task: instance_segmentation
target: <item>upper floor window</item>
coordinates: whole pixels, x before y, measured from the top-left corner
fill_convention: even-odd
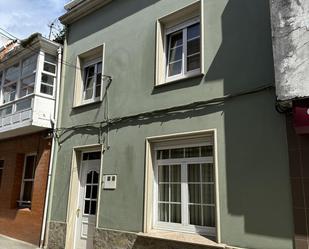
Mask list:
[[[75,82],[74,105],[75,107],[78,106],[91,103],[94,103],[102,100],[103,96],[103,69],[104,57],[103,59],[104,51],[104,45],[100,46],[92,49],[84,53],[77,56],[77,62]]]
[[[100,61],[98,62],[93,62],[88,65],[88,66],[84,67],[84,73],[83,92],[83,102],[100,100],[99,99],[101,94],[102,74],[102,62]]]
[[[36,74],[37,60],[37,55],[32,55],[32,56],[26,59],[22,62],[21,84],[20,93],[20,97],[22,97],[30,94],[34,92],[35,78]]]
[[[41,93],[53,96],[54,94],[54,87],[56,79],[56,70],[57,66],[56,61],[57,61],[56,57],[46,54],[45,55],[43,69],[43,71],[41,77],[41,82],[40,91]]]
[[[166,57],[167,64],[166,73],[166,81],[185,77],[191,75],[200,73],[201,60],[200,55],[200,23],[199,18],[180,25],[167,30],[166,35],[167,46]]]
[[[200,1],[195,3],[159,19],[157,22],[156,45],[156,85],[158,85],[199,75],[203,73],[203,53],[202,46],[203,42],[201,5]]]
[[[20,71],[19,66],[19,64],[16,64],[12,66],[5,71],[5,78],[3,86],[3,103],[6,103],[15,100],[16,97],[17,83],[19,76]]]

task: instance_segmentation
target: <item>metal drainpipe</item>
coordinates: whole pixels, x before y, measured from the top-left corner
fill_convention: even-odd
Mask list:
[[[40,244],[40,248],[44,248],[44,239],[46,232],[47,217],[49,201],[50,185],[51,177],[52,175],[54,151],[55,151],[56,138],[57,137],[53,136],[52,141],[51,153],[50,157],[49,168],[47,183],[47,187],[46,191],[45,202],[44,210],[42,227],[41,232]],[[53,124],[53,128],[57,128],[57,119],[59,103],[60,88],[61,72],[62,52],[62,47],[61,47],[57,50],[58,54],[57,77],[56,94],[55,108],[54,115],[54,120],[52,120]]]

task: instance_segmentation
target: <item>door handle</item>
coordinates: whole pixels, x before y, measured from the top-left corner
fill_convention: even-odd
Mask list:
[[[77,215],[77,217],[79,217],[80,209],[79,207],[76,211]]]

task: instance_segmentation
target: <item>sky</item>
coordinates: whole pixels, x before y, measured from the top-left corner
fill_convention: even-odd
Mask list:
[[[24,39],[33,33],[38,32],[48,38],[49,33],[49,29],[48,24],[52,23],[58,17],[65,12],[63,7],[65,3],[69,2],[69,0],[0,0],[0,28],[4,29],[20,39]],[[52,31],[55,33],[58,31],[54,30]]]

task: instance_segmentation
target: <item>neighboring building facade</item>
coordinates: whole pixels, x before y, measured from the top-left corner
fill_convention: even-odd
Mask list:
[[[290,166],[290,177],[293,202],[294,230],[295,249],[300,249],[309,248],[309,115],[309,59],[309,1],[292,1],[288,2],[283,0],[273,1],[271,10],[272,16],[273,48],[275,65],[276,85],[276,92],[279,102],[278,107],[282,112],[286,113]]]
[[[0,129],[0,234],[34,244],[39,245],[42,232],[44,211],[51,149],[52,144],[51,133],[52,123],[55,118],[56,91],[59,72],[58,58],[61,54],[61,46],[44,38],[39,34],[34,34],[27,39],[20,42],[15,42],[0,51]]]
[[[67,27],[67,38],[65,43],[63,81],[60,97],[59,114],[49,217],[48,248],[74,248],[78,249],[107,248],[220,248],[293,249],[293,223],[285,117],[275,111],[274,73],[269,1],[196,0],[129,0],[125,1],[85,0],[70,2],[65,15],[60,18]]]

